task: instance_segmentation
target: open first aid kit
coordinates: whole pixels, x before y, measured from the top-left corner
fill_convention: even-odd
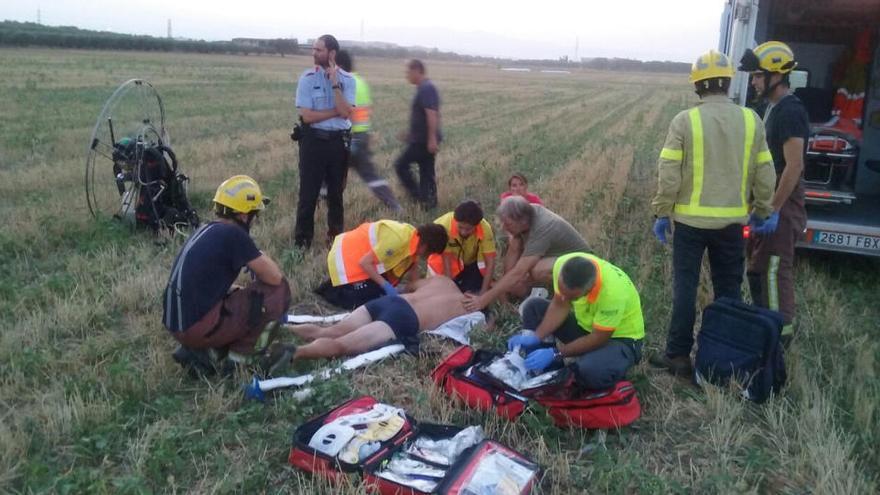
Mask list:
[[[547,370],[535,376],[527,371],[518,352],[499,353],[462,346],[445,358],[431,373],[432,380],[447,394],[471,408],[483,411],[491,411],[511,421],[516,420],[532,400],[544,406],[557,426],[596,429],[613,429],[628,425],[640,417],[641,409],[634,387],[630,382],[622,381],[606,391],[582,390],[576,382],[574,372],[568,367]]]
[[[326,413],[313,418],[295,430],[289,462],[295,467],[336,481],[347,473],[361,473],[369,492],[385,495],[400,494],[527,494],[539,482],[540,467],[521,454],[497,442],[485,438],[481,426],[464,427],[426,423],[418,423],[399,408],[377,402],[373,397],[365,396],[345,402]]]

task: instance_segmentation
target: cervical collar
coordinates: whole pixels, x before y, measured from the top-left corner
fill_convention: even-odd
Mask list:
[[[402,428],[406,421],[400,416],[394,415],[388,419],[368,424],[366,429],[357,431],[356,435],[342,450],[337,457],[344,462],[351,464],[356,464],[364,459],[360,459],[360,447],[371,442],[380,442],[389,440],[395,436]]]

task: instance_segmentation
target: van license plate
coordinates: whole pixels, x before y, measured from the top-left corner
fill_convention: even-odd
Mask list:
[[[835,232],[819,231],[815,231],[812,243],[817,245],[836,246],[875,251],[880,251],[880,237],[868,236],[853,234]]]

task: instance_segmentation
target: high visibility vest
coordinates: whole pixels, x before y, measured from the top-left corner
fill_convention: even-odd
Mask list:
[[[477,241],[474,246],[476,253],[463,253],[463,240],[459,234],[457,221],[455,220],[452,211],[436,219],[434,223],[441,225],[446,229],[448,236],[447,246],[443,253],[430,255],[427,260],[429,275],[444,275],[444,256],[453,254],[454,258],[451,263],[451,277],[455,278],[464,268],[464,260],[476,258],[477,267],[482,275],[486,276],[486,263],[485,258],[487,254],[492,255],[495,251],[494,240],[492,233],[491,225],[484,219],[476,226],[472,235]]]
[[[596,278],[593,288],[584,296],[570,302],[571,309],[579,326],[588,334],[596,330],[613,332],[612,338],[626,338],[639,340],[644,338],[644,320],[638,292],[628,275],[619,268],[607,261],[587,253],[576,252],[560,256],[554,263],[552,273],[554,293],[559,293],[558,283],[562,266],[570,259],[576,257],[585,258],[593,264],[596,270]]]
[[[352,132],[357,133],[367,132],[370,128],[370,122],[372,102],[369,86],[358,74],[352,73],[356,82],[356,87],[355,104],[350,117],[352,124]]]
[[[737,205],[723,206],[705,206],[701,204],[704,176],[704,140],[702,123],[699,108],[692,108],[688,114],[690,121],[693,140],[693,190],[688,204],[676,204],[674,209],[675,213],[698,216],[708,216],[735,217],[748,215],[748,199],[746,195],[746,186],[748,178],[748,167],[754,135],[755,119],[751,111],[746,108],[742,108],[745,125],[745,136],[746,142],[744,148],[749,151],[744,157],[741,179],[740,200]],[[661,153],[666,152],[665,148]]]
[[[749,218],[749,206],[758,216],[767,217],[772,211],[772,202],[777,178],[765,136],[764,124],[752,110],[735,105],[724,95],[706,95],[699,106],[681,112],[672,119],[658,162],[658,190],[651,203],[654,216],[671,217],[678,222],[700,229],[719,229],[735,223],[746,224]]]
[[[378,261],[376,270],[394,283],[406,273],[414,262],[419,239],[416,229],[412,225],[388,220],[380,220],[375,222],[365,223],[350,231],[340,234],[335,237],[327,258],[328,270],[333,287],[368,280],[369,276],[360,264],[360,260],[369,253],[374,253]]]

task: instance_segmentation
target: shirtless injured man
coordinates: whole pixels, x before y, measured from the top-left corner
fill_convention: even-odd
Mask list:
[[[435,328],[452,319],[467,313],[463,306],[461,292],[452,280],[442,275],[418,280],[412,285],[415,291],[401,295],[384,296],[361,305],[343,320],[329,327],[322,327],[312,324],[305,324],[288,327],[296,336],[311,342],[296,348],[293,354],[293,360],[331,358],[360,354],[387,345],[395,340],[410,350],[418,348],[420,332]]]

